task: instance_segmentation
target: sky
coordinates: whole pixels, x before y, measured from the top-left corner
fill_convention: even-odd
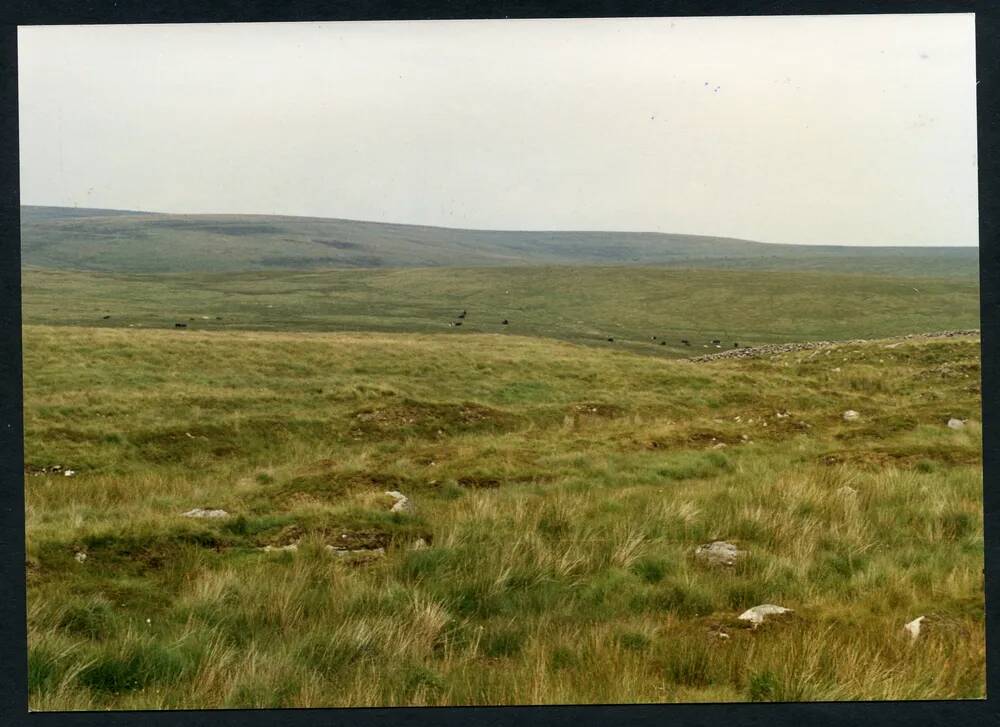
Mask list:
[[[22,203],[186,213],[243,213],[300,215],[484,229],[652,231],[734,237],[780,243],[871,245],[978,245],[974,17],[971,13],[918,15],[562,20],[499,20],[32,27],[19,28],[19,100]]]

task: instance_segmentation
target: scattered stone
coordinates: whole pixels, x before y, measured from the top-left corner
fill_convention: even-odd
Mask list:
[[[229,515],[227,511],[219,509],[210,510],[199,508],[195,508],[182,514],[181,516],[199,518],[223,518]]]
[[[796,343],[772,344],[755,347],[747,347],[695,357],[690,360],[697,362],[705,362],[723,359],[742,358],[756,358],[779,355],[785,353],[834,347],[845,344],[866,344],[878,339],[854,339],[840,342],[819,341]],[[899,337],[899,341],[928,338],[946,338],[966,336],[976,336],[980,334],[979,329],[970,329],[918,334],[911,334]],[[822,352],[815,351],[813,356]],[[839,371],[838,367],[832,371]]]
[[[741,440],[745,442],[749,441],[749,436],[745,434],[744,434],[742,435],[741,436]]]
[[[852,497],[857,495],[858,491],[850,486],[844,485],[836,490],[837,494],[846,497]]]
[[[75,475],[77,473],[73,470],[71,469],[67,469],[62,473],[67,477],[71,477]]]
[[[385,494],[393,498],[395,502],[391,508],[390,512],[412,512],[415,508],[411,500],[400,492],[396,491],[386,491]]]
[[[910,636],[911,642],[917,639],[921,630],[921,622],[925,620],[926,616],[919,616],[919,617],[910,622],[906,623],[903,628]]]
[[[786,411],[780,411],[776,412],[776,418],[781,419],[786,418],[790,416],[790,413]]]
[[[859,419],[860,415],[857,411],[851,410],[847,410],[842,414],[844,421],[855,421]]]
[[[419,550],[426,549],[428,545],[427,541],[423,538],[419,538],[414,541],[412,548],[415,550]]]
[[[713,445],[712,449],[722,449],[727,447],[726,443],[722,442],[716,443],[718,444]]]
[[[364,559],[374,559],[385,555],[385,549],[381,547],[358,549],[352,549],[327,545],[326,549],[334,555],[341,557],[352,557]]]
[[[695,557],[699,560],[709,565],[728,566],[733,566],[738,560],[746,555],[746,552],[738,549],[734,544],[724,541],[714,541],[714,542],[698,546],[695,550]]]
[[[74,557],[78,563],[84,563],[87,558],[87,554],[81,551],[76,553]]]
[[[718,639],[723,640],[729,640],[730,638],[729,634],[726,633],[720,630],[721,631],[715,632],[715,635]]]
[[[955,419],[957,418],[952,418],[948,420],[947,425],[950,429],[957,430],[962,430],[965,426],[965,420]]]
[[[298,543],[293,542],[289,544],[281,546],[277,546],[267,545],[261,548],[264,552],[285,551],[297,551],[298,547]]]
[[[739,620],[746,621],[752,624],[753,628],[757,628],[767,617],[781,615],[792,612],[792,610],[779,606],[771,604],[762,604],[749,609],[738,616]]]

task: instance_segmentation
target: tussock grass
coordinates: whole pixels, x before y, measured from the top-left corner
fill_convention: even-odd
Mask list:
[[[891,350],[874,341],[751,361],[669,362],[539,339],[433,335],[216,333],[30,327],[24,329],[30,704],[33,710],[362,705],[973,698],[984,695],[983,540],[977,339],[916,339]],[[749,553],[732,568],[709,568],[692,557],[696,545],[728,539]],[[734,617],[760,602],[794,608],[791,617],[748,630]],[[386,549],[381,558],[360,561],[332,556],[325,546]],[[391,513],[383,491],[397,489],[414,499],[414,513]],[[230,518],[194,521],[179,514],[194,507],[227,509]],[[928,616],[921,638],[911,644],[901,625],[919,615]],[[76,477],[31,473],[56,464],[75,469]],[[970,419],[960,432],[944,426],[951,415]],[[839,416],[849,407],[862,413],[854,424]],[[261,551],[294,542],[295,551]]]

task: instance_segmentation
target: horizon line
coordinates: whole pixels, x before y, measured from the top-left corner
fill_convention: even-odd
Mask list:
[[[174,212],[105,207],[88,207],[47,204],[33,204],[19,203],[20,210],[27,207],[121,213],[140,215],[155,215],[201,217],[259,217],[347,222],[367,224],[438,229],[463,232],[559,234],[570,234],[574,233],[595,234],[605,233],[639,235],[658,235],[678,237],[707,238],[771,246],[865,248],[961,249],[979,249],[980,243],[964,245],[920,245],[883,243],[879,244],[859,243],[789,243],[769,242],[748,238],[698,233],[680,233],[649,230],[597,229],[529,229],[462,227],[417,223],[358,219],[354,218],[255,212]]]

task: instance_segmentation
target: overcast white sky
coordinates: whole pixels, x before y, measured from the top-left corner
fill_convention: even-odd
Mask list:
[[[969,245],[978,244],[974,19],[972,14],[871,16],[37,27],[19,29],[20,136],[22,203],[162,211],[291,214],[477,228],[633,230],[717,235],[786,243]]]

